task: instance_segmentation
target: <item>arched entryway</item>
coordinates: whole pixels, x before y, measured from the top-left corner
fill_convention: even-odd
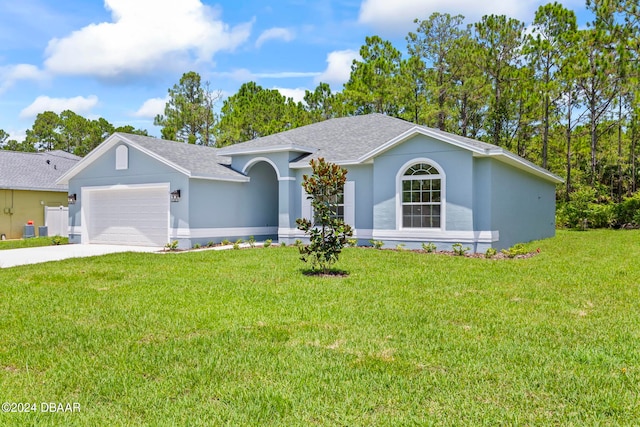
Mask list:
[[[247,165],[244,172],[250,179],[246,193],[252,207],[251,220],[251,227],[263,227],[271,229],[269,235],[277,238],[279,215],[279,190],[278,175],[274,165],[269,161],[265,159],[263,160],[256,160]]]

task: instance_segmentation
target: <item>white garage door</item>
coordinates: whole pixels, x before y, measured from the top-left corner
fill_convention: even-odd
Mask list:
[[[102,244],[119,244],[143,246],[164,246],[168,241],[169,209],[169,199],[168,188],[162,187],[143,188],[107,189],[87,191],[88,200],[86,217],[89,243]]]

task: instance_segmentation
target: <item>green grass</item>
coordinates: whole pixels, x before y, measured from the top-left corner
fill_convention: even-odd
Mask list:
[[[281,248],[158,254],[118,254],[0,270],[0,402],[80,402],[81,413],[0,413],[0,425],[275,425],[296,426],[319,425],[637,425],[640,415],[640,231],[559,232],[557,237],[527,245],[542,252],[530,259],[492,260],[357,248],[345,250],[337,268],[349,271],[349,277],[305,277],[296,248]]]
[[[64,237],[57,236],[53,237],[37,237],[33,238],[12,240],[0,241],[0,250],[24,248],[45,246],[49,246],[53,244],[53,239],[59,239],[60,243],[58,244],[68,244],[68,238]]]

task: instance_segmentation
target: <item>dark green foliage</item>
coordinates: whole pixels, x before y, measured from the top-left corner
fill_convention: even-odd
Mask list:
[[[350,225],[344,223],[343,219],[336,217],[337,206],[336,201],[339,195],[343,193],[346,180],[347,171],[339,166],[319,158],[318,160],[312,159],[310,163],[313,172],[312,176],[304,175],[302,185],[311,200],[311,205],[313,209],[313,219],[300,218],[296,219],[297,227],[309,236],[310,244],[299,246],[302,261],[311,263],[312,270],[319,270],[324,273],[328,273],[332,265],[338,261],[339,255],[348,242],[353,233]]]
[[[214,145],[213,130],[216,118],[213,111],[215,104],[220,97],[220,92],[210,90],[208,81],[202,84],[200,75],[192,71],[186,73],[181,77],[180,82],[168,90],[169,99],[165,106],[164,115],[158,115],[154,120],[154,124],[162,127],[162,137],[165,139],[202,145]]]

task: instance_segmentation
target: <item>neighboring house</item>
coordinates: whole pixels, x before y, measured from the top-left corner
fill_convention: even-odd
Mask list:
[[[77,156],[61,151],[56,151],[32,153],[0,150],[0,236],[4,235],[8,239],[22,238],[25,224],[32,220],[37,235],[38,227],[47,225],[54,234],[66,235],[68,230],[67,221],[68,217],[67,210],[68,196],[67,185],[55,183],[59,178],[81,159]]]
[[[422,242],[433,242],[444,250],[459,242],[479,252],[491,247],[502,249],[517,243],[554,236],[555,230],[555,186],[563,181],[559,177],[499,147],[378,114],[328,120],[220,149],[197,146],[140,136],[117,133],[107,139],[60,179],[77,197],[77,203],[70,208],[70,240],[79,243],[119,243],[145,245],[163,245],[176,239],[181,247],[253,236],[257,239],[274,238],[290,243],[305,236],[296,227],[296,218],[311,216],[311,207],[301,187],[303,174],[310,174],[309,159],[322,157],[349,170],[339,213],[354,227],[359,244],[367,244],[370,239],[383,240],[388,248],[400,243],[419,248]]]

